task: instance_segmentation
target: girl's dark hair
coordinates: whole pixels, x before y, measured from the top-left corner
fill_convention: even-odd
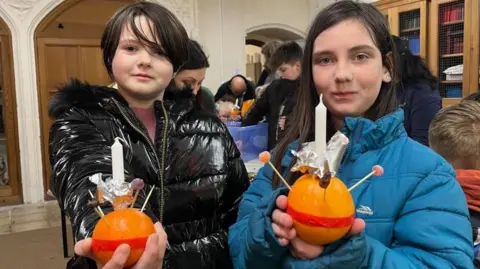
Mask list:
[[[364,117],[373,120],[375,120],[394,111],[396,107],[396,95],[395,90],[396,78],[395,65],[396,59],[396,54],[386,18],[372,5],[350,1],[341,1],[332,4],[323,9],[316,17],[311,26],[306,39],[302,64],[302,73],[300,79],[300,85],[297,96],[297,101],[285,137],[280,141],[275,149],[274,163],[277,168],[281,168],[281,161],[289,145],[296,140],[299,140],[300,145],[310,140],[314,137],[314,111],[319,102],[319,97],[315,89],[312,72],[312,58],[314,41],[322,32],[346,20],[355,20],[363,24],[368,31],[375,44],[380,51],[383,65],[388,69],[392,78],[392,82],[388,83],[382,83],[378,97],[374,103],[365,114]],[[330,119],[327,119],[327,140],[331,137],[335,131]],[[278,187],[282,184],[278,176],[274,175],[272,182],[274,188]],[[289,173],[287,181],[293,182],[293,174]]]
[[[419,82],[417,81],[426,81],[429,85],[431,89],[437,89],[437,79],[431,72],[424,60],[424,59],[419,56],[412,54],[408,47],[402,39],[396,36],[392,36],[397,52],[397,71],[399,82],[403,85]]]
[[[210,67],[209,63],[208,58],[203,50],[201,46],[197,41],[193,40],[189,40],[188,45],[188,59],[181,67],[178,71],[187,70],[193,70],[206,68]]]
[[[158,4],[144,1],[140,1],[123,7],[115,13],[107,23],[101,39],[101,46],[104,64],[111,78],[113,78],[112,65],[112,61],[118,46],[122,31],[125,26],[129,26],[132,32],[140,42],[153,51],[163,54],[172,63],[174,71],[177,71],[188,58],[188,43],[189,39],[186,31],[181,23],[174,14],[164,7]],[[149,30],[153,33],[155,42],[150,41],[141,29],[138,28],[135,23],[136,18],[142,16],[152,23]]]

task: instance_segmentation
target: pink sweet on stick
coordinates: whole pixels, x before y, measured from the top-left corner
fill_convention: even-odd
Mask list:
[[[373,165],[372,172],[374,172],[374,175],[377,176],[382,176],[384,172],[384,171],[383,167],[379,165],[375,165],[374,167]]]
[[[351,191],[357,187],[362,183],[372,176],[375,175],[375,176],[379,176],[383,175],[384,171],[383,167],[379,165],[376,165],[372,167],[372,172],[370,173],[348,189],[350,191]]]
[[[134,205],[140,191],[140,190],[144,188],[144,182],[143,180],[139,178],[135,178],[131,183],[132,185],[132,189],[135,193],[133,200],[130,207],[133,208]]]
[[[267,151],[265,151],[259,154],[259,159],[262,163],[267,164],[272,168],[272,169],[279,177],[288,189],[291,190],[291,187],[279,172],[270,161],[271,159],[271,154]]]
[[[139,178],[134,178],[136,179],[132,180],[131,185],[132,183],[132,189],[137,191],[143,189],[144,185],[144,181],[143,180]]]

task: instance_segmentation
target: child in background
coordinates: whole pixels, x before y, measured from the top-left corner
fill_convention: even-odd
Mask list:
[[[272,82],[255,102],[242,121],[242,126],[256,125],[265,118],[269,126],[268,135],[268,150],[272,150],[280,139],[285,135],[287,131],[285,127],[287,120],[290,116],[296,103],[295,100],[295,93],[300,85],[299,77],[301,73],[301,63],[303,55],[303,51],[299,44],[294,41],[289,41],[282,44],[275,52],[272,57],[272,61],[275,66],[279,66],[279,71],[281,79],[277,79]]]
[[[430,125],[429,138],[431,148],[441,155],[452,164],[456,171],[457,178],[466,196],[471,218],[473,237],[475,249],[475,261],[477,268],[480,268],[480,237],[478,233],[480,225],[480,103],[472,100],[467,100],[455,105],[450,106],[440,111],[435,117]]]

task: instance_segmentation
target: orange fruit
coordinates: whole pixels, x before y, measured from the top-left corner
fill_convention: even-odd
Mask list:
[[[144,213],[132,208],[127,208],[114,211],[109,213],[100,219],[96,225],[92,237],[92,251],[96,260],[102,264],[106,264],[111,258],[115,250],[122,244],[128,244],[130,247],[130,254],[124,268],[129,268],[135,264],[144,252],[148,236],[155,233],[154,225],[151,219]]]
[[[353,200],[351,195],[344,183],[338,177],[332,177],[330,183],[326,189],[321,188],[319,178],[311,174],[307,174],[302,176],[296,181],[288,195],[288,201],[287,212],[292,218],[297,235],[303,240],[308,243],[316,245],[325,245],[338,240],[344,236],[350,229],[353,222],[355,209]]]
[[[241,110],[241,116],[244,117],[252,106],[255,100],[253,99],[249,99],[251,100],[247,100],[243,102]]]

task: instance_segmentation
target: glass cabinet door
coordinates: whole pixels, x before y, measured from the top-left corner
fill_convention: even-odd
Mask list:
[[[437,38],[438,46],[438,74],[440,95],[445,98],[462,98],[463,94],[463,72],[464,54],[465,18],[465,8],[464,1],[452,1],[438,5],[438,34]]]
[[[399,37],[404,40],[404,41],[412,53],[416,55],[420,55],[420,31],[421,33],[420,22],[421,17],[420,14],[420,9],[413,10],[399,13]]]

